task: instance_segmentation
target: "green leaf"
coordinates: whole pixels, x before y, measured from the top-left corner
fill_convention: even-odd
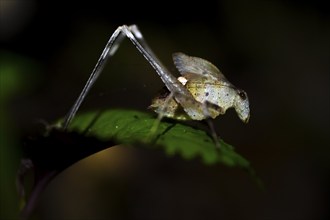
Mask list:
[[[69,127],[69,131],[77,131],[88,136],[93,136],[103,141],[112,140],[119,144],[127,144],[131,145],[142,144],[144,145],[163,148],[167,155],[172,155],[179,154],[185,159],[190,159],[200,157],[204,163],[209,164],[221,163],[228,166],[245,168],[249,170],[250,166],[249,162],[244,158],[234,151],[233,147],[221,140],[220,139],[221,150],[217,149],[211,137],[203,130],[185,125],[178,122],[170,122],[164,121],[160,122],[155,138],[149,139],[151,128],[157,120],[154,116],[146,113],[133,110],[112,109],[100,112],[89,112],[82,114],[76,116]]]

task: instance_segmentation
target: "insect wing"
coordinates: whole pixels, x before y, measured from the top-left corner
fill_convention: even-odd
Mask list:
[[[209,79],[223,81],[227,81],[227,80],[223,74],[221,73],[219,69],[210,62],[201,58],[189,56],[183,53],[179,52],[172,54],[174,64],[182,76],[186,77],[188,80],[196,77],[196,75],[200,77],[204,77]]]

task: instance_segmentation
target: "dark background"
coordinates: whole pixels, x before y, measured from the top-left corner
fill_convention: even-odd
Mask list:
[[[131,2],[66,1],[0,0],[0,37],[1,123],[0,140],[1,172],[0,219],[15,219],[18,211],[18,201],[14,183],[21,153],[21,138],[40,128],[39,119],[51,122],[65,115],[82,88],[108,39],[117,26],[124,24],[137,24],[153,50],[169,69],[176,74],[171,58],[171,53],[180,51],[207,59],[219,67],[231,82],[248,93],[251,107],[251,121],[246,125],[240,122],[233,110],[215,120],[216,127],[222,139],[235,146],[237,151],[249,160],[265,184],[266,192],[261,191],[243,170],[221,166],[206,166],[197,159],[185,161],[178,156],[168,157],[162,152],[122,146],[117,146],[80,161],[59,175],[46,189],[37,208],[33,219],[244,219],[327,219],[329,215],[329,128],[330,18],[327,6],[316,1],[189,1]],[[163,86],[157,75],[129,41],[125,41],[109,64],[82,106],[82,111],[92,109],[118,107],[137,109],[145,111],[155,93]]]

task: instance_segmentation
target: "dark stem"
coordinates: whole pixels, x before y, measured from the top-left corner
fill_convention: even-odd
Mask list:
[[[30,217],[32,213],[35,208],[38,201],[40,197],[40,195],[48,184],[52,179],[54,177],[60,172],[57,171],[49,171],[51,172],[46,172],[40,176],[35,178],[37,178],[39,179],[35,181],[36,185],[34,185],[33,189],[25,206],[21,212],[20,215],[20,220],[28,220]]]

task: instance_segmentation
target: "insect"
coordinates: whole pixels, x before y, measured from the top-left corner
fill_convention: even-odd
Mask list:
[[[165,85],[167,90],[163,93],[153,99],[149,108],[153,109],[158,115],[158,119],[155,124],[151,129],[151,134],[155,132],[160,121],[164,117],[180,120],[206,120],[210,126],[211,134],[216,146],[220,147],[218,139],[212,123],[210,120],[220,115],[225,113],[228,108],[234,108],[242,121],[247,123],[250,116],[249,102],[246,92],[237,88],[227,80],[225,76],[220,72],[218,68],[208,61],[197,57],[193,57],[180,53],[173,53],[173,61],[181,76],[176,79],[159,60],[147,44],[137,26],[133,25],[128,26],[124,25],[118,27],[111,36],[78,98],[66,116],[60,130],[51,129],[49,134],[45,137],[27,142],[27,146],[32,146],[27,149],[27,160],[23,159],[21,166],[18,172],[17,181],[18,191],[22,199],[24,196],[24,178],[28,170],[34,169],[36,182],[28,201],[21,213],[22,219],[27,219],[31,213],[39,193],[51,179],[61,171],[76,161],[99,150],[109,146],[109,143],[104,143],[91,137],[86,137],[80,134],[73,132],[68,132],[67,129],[83,101],[102,71],[108,59],[113,56],[124,38],[127,37],[150,64],[159,76]],[[44,146],[48,146],[45,152]],[[78,147],[80,152],[76,154]],[[86,145],[88,148],[81,148]],[[96,146],[90,148],[92,144]]]
[[[180,53],[173,53],[173,61],[181,76],[177,78],[164,66],[147,44],[142,34],[136,25],[124,25],[118,27],[114,32],[108,41],[98,61],[78,98],[64,120],[63,129],[66,130],[87,94],[101,73],[108,59],[113,56],[124,38],[127,37],[150,64],[159,76],[167,88],[167,93],[163,94],[154,98],[150,106],[158,115],[158,121],[165,117],[181,120],[208,120],[213,137],[218,144],[216,133],[209,119],[213,119],[220,115],[225,113],[228,108],[234,108],[242,121],[247,123],[250,116],[249,101],[246,92],[237,88],[227,80],[225,76],[220,72],[218,68],[208,61],[197,57],[193,57]],[[158,128],[154,125],[153,131]]]
[[[248,98],[246,92],[233,86],[218,69],[218,68],[208,61],[201,58],[189,56],[180,52],[173,54],[173,61],[182,76],[178,78],[179,82],[188,89],[194,99],[201,103],[204,103],[206,109],[209,105],[212,109],[207,113],[208,109],[201,111],[197,108],[195,109],[196,113],[190,115],[182,109],[179,103],[173,98],[170,100],[166,100],[169,96],[170,92],[163,94],[154,98],[150,107],[152,109],[159,114],[164,114],[165,117],[173,118],[179,120],[203,120],[209,118],[207,117],[215,118],[220,114],[224,114],[228,108],[234,107],[239,117],[243,122],[247,123],[250,115],[249,104]],[[167,101],[166,111],[162,113],[162,109],[166,101]]]

